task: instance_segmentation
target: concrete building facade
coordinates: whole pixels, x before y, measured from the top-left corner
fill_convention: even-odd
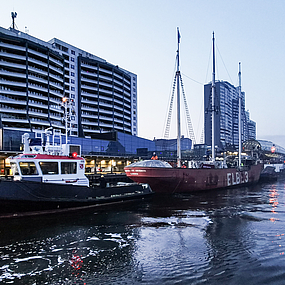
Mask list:
[[[24,131],[42,131],[49,127],[57,128],[65,132],[65,124],[63,118],[62,97],[67,98],[69,102],[68,113],[68,123],[71,128],[69,136],[91,137],[99,133],[115,131],[137,136],[137,76],[133,73],[111,64],[105,60],[57,39],[46,42],[14,29],[5,29],[0,26],[0,101],[1,127],[4,129]]]

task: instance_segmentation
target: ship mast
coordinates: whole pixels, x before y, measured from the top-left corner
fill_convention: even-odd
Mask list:
[[[211,107],[212,113],[212,161],[215,161],[215,119],[214,121],[215,113],[215,44],[214,31],[213,34],[213,64],[212,81],[212,109]]]
[[[177,59],[177,69],[176,73],[177,87],[177,167],[180,167],[181,165],[181,130],[180,113],[180,94],[179,85],[180,87],[179,81],[180,77],[179,62],[179,51],[180,37],[179,28],[177,28],[178,36],[178,40]]]
[[[238,120],[239,128],[238,127],[239,131],[239,142],[238,159],[238,165],[240,168],[241,164],[241,142],[242,144],[241,137],[241,127],[242,129],[241,120],[241,64],[239,61],[239,71],[238,75],[239,79],[239,89],[238,87],[239,91],[239,116]]]

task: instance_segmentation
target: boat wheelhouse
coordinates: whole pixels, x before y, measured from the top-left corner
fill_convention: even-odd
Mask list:
[[[46,130],[47,142],[48,143],[44,144],[44,136],[41,135],[41,139],[36,136],[35,140],[30,140],[28,134],[23,135],[22,140],[24,147],[24,153],[10,159],[10,163],[14,179],[14,181],[24,180],[29,181],[33,181],[45,183],[68,184],[83,186],[89,186],[89,181],[85,174],[85,162],[84,158],[80,157],[80,146],[66,144],[62,144],[60,133],[55,131],[52,137],[52,143],[50,143],[51,130]],[[56,139],[58,139],[58,143],[54,143]],[[71,153],[72,150],[78,150]]]

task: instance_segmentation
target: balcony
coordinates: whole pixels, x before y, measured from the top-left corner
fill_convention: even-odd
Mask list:
[[[112,75],[112,71],[105,69],[103,68],[105,67],[99,67],[99,71]]]
[[[123,85],[123,81],[119,81],[116,79],[114,79],[114,83],[115,83],[121,86]]]
[[[120,87],[114,86],[114,89],[123,93],[123,89]]]
[[[7,126],[6,124],[3,124],[3,126],[5,130],[20,131],[29,132],[31,131],[30,128],[25,127],[24,129],[24,127],[22,128],[12,126],[14,127]]]
[[[30,118],[30,122],[33,126],[34,125],[49,126],[50,126],[50,125],[49,121],[40,119],[38,118]]]
[[[26,73],[23,72],[23,73],[12,72],[4,70],[5,69],[0,69],[0,75],[4,75],[11,76],[19,78],[26,78]]]
[[[25,96],[26,96],[26,92],[15,91],[7,88],[5,89],[3,86],[0,90],[0,94],[10,95]]]
[[[51,65],[49,65],[49,68],[57,73],[62,74],[63,74],[63,70],[59,68],[57,68]]]
[[[113,128],[113,124],[108,124],[101,121],[99,123],[100,128],[106,127],[109,128]]]
[[[101,113],[105,114],[109,114],[109,115],[113,116],[113,111],[101,109],[100,107],[100,114],[103,114]]]
[[[47,102],[48,98],[48,97],[36,92],[31,91],[28,93],[28,97],[31,98],[43,100],[46,100]]]
[[[18,69],[26,70],[26,64],[18,64],[5,61],[1,59],[0,62],[0,66],[12,67]]]
[[[33,75],[29,74],[28,77],[28,79],[41,83],[45,84],[46,86],[48,82],[47,81],[47,80],[38,76]]]
[[[26,83],[24,82],[14,81],[6,80],[2,79],[1,81],[0,79],[0,85],[5,85],[8,87],[6,88],[10,88],[7,86],[15,86],[24,88],[26,87]]]
[[[60,115],[50,114],[50,118],[58,121],[62,122],[62,118],[64,118]]]
[[[42,75],[47,76],[47,71],[46,71],[42,69],[37,68],[33,66],[28,66],[28,70]]]
[[[93,79],[95,80],[87,78],[82,76],[81,79],[81,85],[84,85],[85,82],[91,83],[97,86],[98,81],[96,76],[96,78]]]
[[[25,114],[28,112],[24,109],[19,109],[6,106],[2,107],[0,107],[0,112],[3,113],[7,113],[16,114],[14,113],[21,114]],[[2,117],[3,119],[3,115],[2,113]]]
[[[110,103],[100,102],[99,101],[99,106],[105,106],[103,107],[113,108],[113,106],[111,102]]]
[[[82,100],[86,100],[88,101],[90,100],[91,102],[94,101],[95,98],[97,103],[97,101],[98,95],[96,94],[91,93],[84,91],[81,90]],[[90,99],[91,98],[93,99]]]
[[[24,51],[24,52],[26,51],[26,47],[24,46],[15,45],[9,44],[2,42],[0,42],[0,47],[4,47],[15,50],[16,51]]]
[[[44,61],[37,60],[33,58],[29,57],[28,60],[29,63],[31,63],[42,66],[42,67],[47,68],[47,62],[42,62]]]
[[[47,109],[48,105],[47,107],[47,104],[43,104],[43,103],[44,102],[40,101],[29,100],[28,103],[29,106],[32,107],[42,108]]]
[[[50,55],[49,60],[55,64],[56,65],[60,66],[62,69],[63,65],[63,62],[59,61],[61,60],[56,59],[51,56]]]
[[[122,124],[124,124],[124,121],[116,118],[114,118],[114,122]]]
[[[29,110],[29,115],[31,120],[33,117],[34,116],[37,118],[41,117],[46,118],[48,117],[48,114],[43,112],[37,111],[33,111]]]
[[[104,79],[110,82],[109,84],[112,85],[112,77],[110,77],[99,74],[99,78],[102,79]]]
[[[42,58],[47,60],[48,56],[47,58],[47,54],[36,51],[30,48],[28,48],[28,53],[30,53],[36,55],[40,57],[42,57]]]
[[[26,105],[26,98],[22,98],[25,100],[20,100],[12,98],[10,98],[6,96],[0,95],[1,104],[2,103],[9,103],[9,104],[13,103],[19,105]]]
[[[98,125],[98,121],[95,121],[91,122],[93,121],[82,120],[82,125],[85,126],[83,125],[93,126],[97,126]]]
[[[95,76],[93,77],[97,78],[97,71],[94,70],[94,73],[93,71],[89,71],[81,70],[81,73],[82,75]]]
[[[29,122],[27,118],[23,118],[15,116],[10,116],[6,114],[2,114],[1,119],[2,117],[2,122],[5,123],[3,122],[8,122],[19,123],[28,124]]]
[[[64,81],[63,80],[63,76],[56,75],[50,72],[49,73],[49,77],[54,79],[60,82]]]
[[[86,63],[85,64],[82,60],[81,64],[83,68],[84,67],[94,70],[96,70],[97,72],[98,68],[97,66],[90,65]]]
[[[92,86],[86,85],[82,83],[81,88],[83,90],[87,89],[86,90],[98,91],[98,87],[96,86]]]
[[[100,95],[100,103],[102,99],[103,100],[106,100],[107,102],[105,103],[113,104],[113,97],[112,96],[108,96]]]
[[[50,88],[49,93],[57,97],[60,97],[60,102],[63,96],[63,93],[52,89],[51,90]]]
[[[115,124],[114,127],[116,130],[124,130],[124,127],[120,126]]]
[[[48,91],[48,89],[40,85],[34,84],[29,82],[28,86],[29,90],[36,90],[47,93]]]
[[[114,76],[115,80],[119,80],[123,81],[123,76],[116,73],[114,73]],[[120,82],[120,84],[121,84],[121,83]]]
[[[22,55],[15,54],[6,52],[0,52],[0,57],[4,59],[15,59],[23,62],[23,64],[26,64],[26,57]]]
[[[99,87],[99,92],[102,94],[106,94],[113,95],[113,91],[107,90],[100,88]]]
[[[90,111],[97,112],[98,112],[98,108],[93,108],[89,106],[84,106],[86,105],[83,106],[82,104],[81,109],[83,111],[88,111],[92,112]]]
[[[50,81],[49,80],[49,85],[55,87],[53,88],[60,89],[62,92],[63,90],[63,86],[61,84]]]
[[[123,104],[122,100],[120,100],[114,99],[114,103],[116,103],[123,106]]]
[[[89,118],[98,120],[98,116],[94,114],[85,114],[83,111],[81,114],[82,119],[83,118]]]
[[[114,105],[114,109],[121,110],[119,111],[123,111],[125,110],[121,107],[117,107],[119,106]]]

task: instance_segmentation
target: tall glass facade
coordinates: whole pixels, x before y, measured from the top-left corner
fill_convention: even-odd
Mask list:
[[[238,88],[225,81],[216,81],[215,84],[215,123],[215,145],[222,149],[229,147],[233,147],[237,148],[239,143],[239,95]],[[211,83],[204,85],[204,102],[205,118],[204,122],[205,138],[205,144],[210,146],[212,143],[212,114],[211,110],[212,102],[212,94]],[[241,91],[241,128],[242,142],[254,137],[255,133],[255,122],[249,119],[249,112],[245,110],[245,93]]]

